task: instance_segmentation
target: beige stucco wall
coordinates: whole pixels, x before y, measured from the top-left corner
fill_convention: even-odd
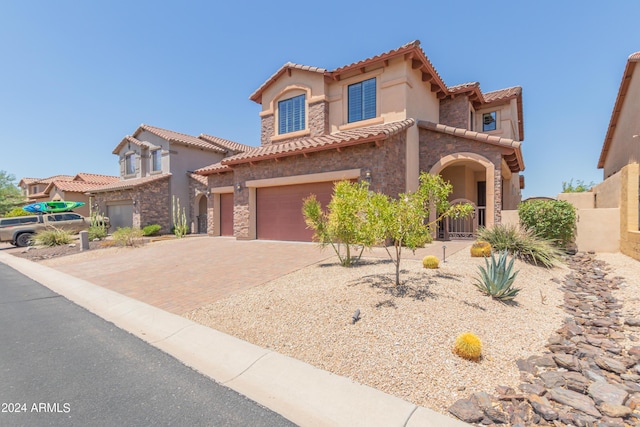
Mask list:
[[[502,218],[501,219],[501,224],[506,225],[514,225],[518,226],[519,224],[519,218],[518,211],[516,210],[503,210],[501,213]]]
[[[594,193],[594,203],[596,208],[613,208],[620,207],[621,187],[621,173],[618,172],[592,188],[592,192]]]
[[[621,213],[620,222],[620,248],[621,252],[640,261],[640,244],[639,193],[640,165],[637,163],[632,163],[621,169],[621,202],[620,209]]]
[[[595,202],[594,193],[590,192],[581,192],[579,193],[562,193],[558,194],[557,199],[558,200],[568,201],[570,203],[577,209],[591,209],[595,208]]]
[[[519,140],[519,136],[517,130],[517,109],[515,100],[511,100],[511,102],[499,105],[491,105],[481,109],[476,110],[474,117],[474,129],[479,132],[483,132],[482,120],[482,114],[489,113],[495,111],[496,113],[496,121],[497,123],[496,130],[492,131],[484,132],[488,134],[510,139]]]
[[[620,251],[620,209],[616,208],[603,208],[599,209],[589,208],[584,209],[578,209],[578,213],[576,240],[576,244],[579,251],[614,252]]]
[[[640,136],[633,137],[640,134],[640,98],[640,66],[636,66],[633,74],[622,106],[613,137],[604,165],[604,179],[619,171],[623,167],[629,163],[640,162]]]

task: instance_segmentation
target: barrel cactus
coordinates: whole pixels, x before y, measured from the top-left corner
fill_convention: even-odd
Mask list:
[[[487,257],[491,255],[491,250],[492,248],[489,242],[479,240],[473,243],[470,250],[472,257]]]
[[[437,257],[435,256],[430,255],[423,258],[423,267],[429,269],[437,269],[439,265],[439,261]]]
[[[480,339],[475,335],[471,333],[467,332],[458,336],[455,341],[453,352],[457,355],[468,360],[477,361],[481,358],[482,345]]]

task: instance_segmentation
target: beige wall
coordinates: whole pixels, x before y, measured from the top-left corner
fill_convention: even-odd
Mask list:
[[[590,192],[582,192],[578,193],[561,193],[557,196],[557,200],[567,201],[573,205],[576,209],[591,209],[595,208],[595,202],[594,193]]]
[[[506,225],[514,225],[518,226],[519,224],[519,218],[518,211],[516,210],[503,210],[501,213],[502,218],[501,219],[501,224]]]
[[[640,166],[638,163],[633,163],[624,167],[621,171],[621,202],[620,209],[621,213],[620,220],[620,248],[621,252],[640,261],[640,247],[639,192]]]
[[[618,172],[592,188],[592,192],[594,193],[594,203],[596,208],[615,208],[620,207],[621,189],[621,173]]]
[[[578,209],[578,215],[576,239],[576,244],[579,251],[616,252],[620,251],[620,209],[616,208],[605,208],[599,209],[588,208],[584,209]]]
[[[619,171],[629,163],[640,162],[640,136],[633,137],[640,134],[640,101],[640,66],[636,66],[627,90],[617,123],[613,137],[604,165],[604,179]]]
[[[482,119],[483,114],[495,111],[497,124],[495,131],[490,131],[486,133],[504,138],[512,139],[517,141],[521,139],[518,133],[518,128],[517,103],[515,99],[508,103],[500,105],[491,105],[481,109],[476,110],[474,117],[475,117],[474,129],[479,132],[483,132]]]

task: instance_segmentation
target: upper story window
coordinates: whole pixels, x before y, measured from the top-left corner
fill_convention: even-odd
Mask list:
[[[154,172],[160,171],[162,169],[161,156],[161,149],[159,149],[151,151],[151,170]]]
[[[485,113],[483,114],[482,118],[483,132],[496,130],[496,112],[494,111],[495,112]]]
[[[31,194],[36,194],[38,191],[38,186],[36,185],[37,186],[32,186],[31,189]]]
[[[131,175],[135,174],[135,154],[128,154],[126,155],[125,156],[125,174],[127,175]]]
[[[348,123],[364,120],[376,117],[376,78],[372,78],[358,83],[352,84],[348,86]]]
[[[278,102],[278,133],[283,134],[306,129],[305,128],[305,95],[301,95],[284,100]]]

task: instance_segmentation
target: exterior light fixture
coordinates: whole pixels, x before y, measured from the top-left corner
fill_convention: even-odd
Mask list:
[[[447,262],[446,261],[446,245],[444,245],[442,246],[443,252],[443,263]]]
[[[366,169],[364,173],[364,180],[369,183],[371,183],[372,178],[372,174],[370,170]]]
[[[236,191],[241,191],[242,187],[241,183],[238,182],[236,185]]]

